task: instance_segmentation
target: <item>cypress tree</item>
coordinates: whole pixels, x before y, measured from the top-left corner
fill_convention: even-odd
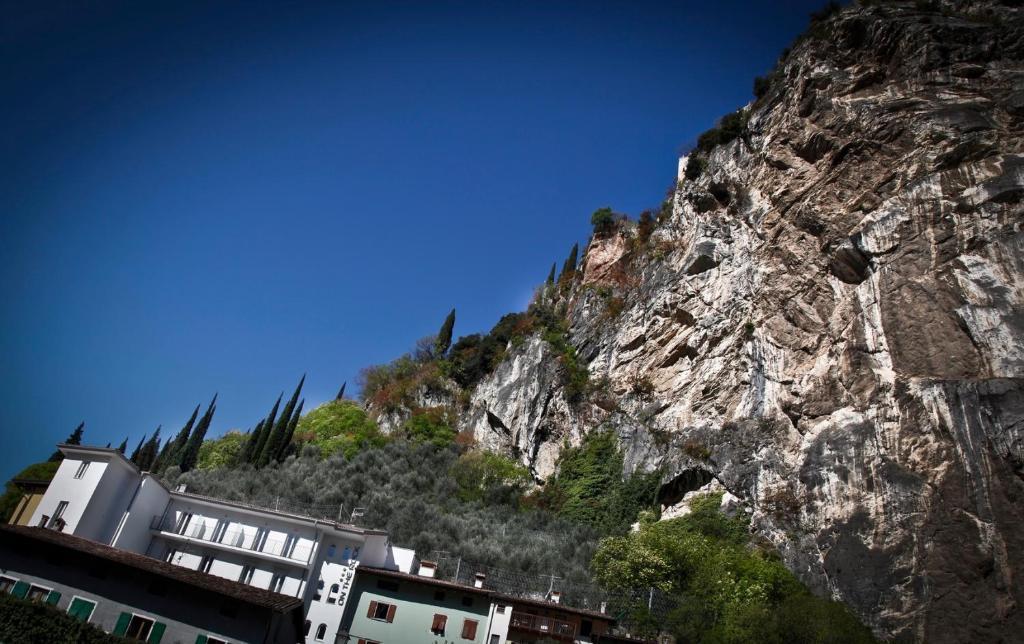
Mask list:
[[[137,446],[133,451],[129,459],[138,466],[138,460],[143,446],[148,436],[144,434],[143,438],[139,442]]]
[[[138,460],[136,463],[141,470],[146,471],[150,471],[156,458],[160,441],[159,436],[162,426],[158,426],[155,432],[152,436],[145,444],[140,452]]]
[[[546,280],[546,284],[549,286],[555,284],[556,270],[557,263],[553,263],[551,267],[550,271]]]
[[[304,399],[302,399],[294,412],[288,425],[285,441],[283,446],[278,455],[278,460],[280,461],[284,459],[292,445],[294,434],[301,415],[304,404]]]
[[[81,445],[81,442],[84,430],[84,421],[82,421],[63,443],[69,445]],[[48,460],[51,462],[58,462],[64,459],[63,453],[58,450],[52,454]]]
[[[344,399],[344,395],[346,386],[348,381],[344,381],[339,391],[335,400],[339,401]]]
[[[435,352],[438,357],[442,357],[446,355],[451,345],[456,313],[456,310],[453,308],[445,319],[436,337],[435,344]]]
[[[154,467],[154,471],[162,471],[173,464],[179,464],[181,456],[188,441],[193,427],[196,421],[201,405],[197,405],[189,419],[173,440],[168,441],[168,443],[161,452],[157,463]]]
[[[260,455],[258,465],[263,466],[276,460],[286,445],[286,441],[289,425],[301,391],[305,378],[304,374],[292,396],[281,413]]]
[[[578,243],[573,245],[570,253],[563,265],[561,275],[558,281],[563,282],[573,278],[575,274],[578,257]]]
[[[197,462],[199,451],[216,409],[216,404],[217,394],[215,394],[206,411],[200,420],[189,438],[181,455],[179,466],[182,472],[187,472],[194,468]]]
[[[267,418],[264,419],[263,426],[263,430],[259,437],[259,441],[255,444],[251,455],[252,463],[258,467],[265,446],[273,430],[278,410],[283,395],[283,391],[279,396]]]
[[[118,451],[123,455],[125,454],[127,446],[127,436],[118,447]]]
[[[265,420],[260,420],[253,431],[249,435],[239,454],[238,463],[252,463],[254,459],[253,455],[260,438]]]

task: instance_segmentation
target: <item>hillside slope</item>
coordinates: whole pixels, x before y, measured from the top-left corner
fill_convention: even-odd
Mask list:
[[[881,635],[927,641],[1000,641],[1024,630],[1020,604],[1024,599],[1024,475],[1024,209],[1024,32],[1021,9],[998,4],[890,3],[848,8],[815,23],[782,59],[756,102],[682,160],[670,211],[647,229],[621,221],[590,241],[577,274],[541,292],[536,306],[564,313],[573,357],[538,330],[515,339],[492,372],[464,391],[429,389],[427,405],[449,404],[462,428],[485,447],[517,456],[541,481],[555,473],[560,449],[599,427],[613,427],[627,453],[627,469],[665,472],[660,497],[668,516],[685,506],[684,495],[699,488],[724,487],[749,508],[756,529],[779,547],[787,564],[811,587],[849,603]],[[569,359],[589,369],[587,394],[566,390]],[[399,424],[403,413],[379,411],[383,426]]]

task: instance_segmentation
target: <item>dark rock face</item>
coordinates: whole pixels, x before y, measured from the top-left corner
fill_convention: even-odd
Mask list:
[[[713,149],[699,178],[685,179],[686,158],[681,160],[673,215],[639,248],[633,229],[591,241],[577,287],[560,301],[569,310],[570,338],[594,380],[606,383],[604,397],[570,405],[562,389],[557,356],[539,336],[512,348],[506,360],[474,390],[461,424],[485,446],[515,454],[541,479],[554,473],[561,444],[576,443],[596,427],[615,427],[631,469],[662,468],[667,515],[679,509],[697,484],[724,487],[750,510],[755,529],[777,545],[785,561],[814,591],[846,601],[881,636],[924,642],[1019,641],[1024,633],[1024,98],[1024,9],[1005,3],[942,3],[934,10],[897,2],[844,9],[797,43],[776,71],[771,89],[750,108],[747,135]],[[612,316],[593,286],[612,290],[624,305]]]

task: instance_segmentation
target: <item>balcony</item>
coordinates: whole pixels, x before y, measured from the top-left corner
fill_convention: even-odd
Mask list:
[[[233,552],[243,555],[254,555],[265,560],[307,567],[313,554],[313,549],[310,545],[298,544],[297,540],[258,538],[258,533],[251,529],[247,532],[241,528],[233,528],[225,530],[210,529],[205,522],[191,522],[179,527],[171,517],[154,516],[150,526],[151,530],[159,532],[163,537],[180,542],[202,542],[226,551]]]
[[[516,630],[539,634],[558,640],[574,641],[576,633],[576,625],[562,620],[520,612],[514,610],[511,615],[510,628]]]

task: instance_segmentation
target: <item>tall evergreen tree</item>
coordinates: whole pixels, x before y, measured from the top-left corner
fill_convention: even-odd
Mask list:
[[[456,310],[453,308],[445,319],[436,337],[435,344],[435,352],[438,357],[442,357],[446,355],[451,345],[456,314]]]
[[[138,460],[136,463],[139,468],[144,471],[150,471],[157,456],[160,441],[159,437],[162,426],[158,426],[155,432],[142,448],[140,452]]]
[[[253,431],[249,433],[248,437],[243,446],[239,454],[238,459],[238,463],[252,463],[254,459],[253,455],[259,442],[265,420],[260,420]]]
[[[84,421],[82,421],[63,443],[69,445],[81,445],[81,442],[84,431]],[[64,459],[64,455],[59,449],[52,454],[48,460],[51,462],[58,462]]]
[[[292,445],[295,431],[300,418],[304,403],[304,399],[302,399],[293,414],[289,423],[284,444],[278,455],[278,460],[281,461],[286,457]]]
[[[577,262],[578,262],[578,243],[573,245],[570,253],[563,265],[561,274],[559,278],[559,282],[564,282],[570,279],[575,275]]]
[[[211,423],[216,409],[217,394],[215,394],[206,411],[200,419],[194,430],[191,434],[182,452],[179,462],[179,466],[182,472],[187,472],[194,468],[198,460],[199,450]]]
[[[173,439],[169,440],[161,451],[153,470],[157,472],[161,472],[171,465],[180,463],[180,458],[189,439],[192,430],[198,416],[201,405],[197,405],[187,422]]]
[[[126,452],[127,444],[127,436],[122,442],[117,449],[123,456]]]
[[[270,413],[263,421],[263,430],[260,435],[258,441],[254,446],[251,455],[251,462],[258,467],[265,446],[274,428],[274,424],[276,420],[278,409],[283,396],[283,392],[281,392]]]
[[[148,436],[144,434],[144,435],[136,447],[131,454],[129,458],[132,462],[138,465],[138,460],[143,446]]]
[[[282,411],[260,455],[257,465],[262,467],[272,461],[276,461],[286,445],[286,440],[291,417],[295,409],[305,378],[304,374],[292,396]]]
[[[344,381],[339,391],[335,400],[339,401],[344,399],[345,389],[346,389],[347,381]]]
[[[551,267],[550,271],[546,280],[546,284],[550,286],[555,283],[556,271],[557,263],[553,263]]]

